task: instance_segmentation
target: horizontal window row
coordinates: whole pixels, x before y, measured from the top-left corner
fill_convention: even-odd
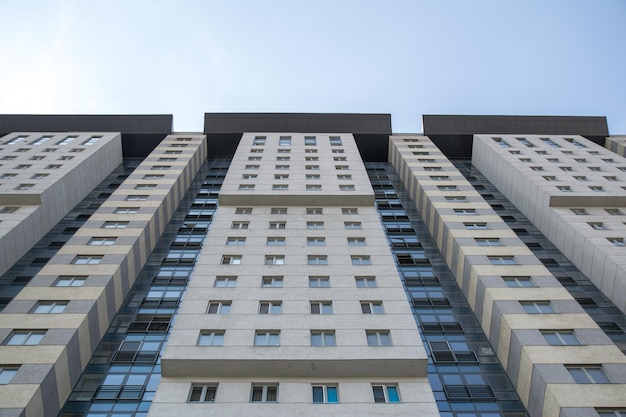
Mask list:
[[[282,288],[284,283],[284,276],[280,275],[276,276],[261,276],[261,287],[268,288]],[[308,276],[308,286],[311,288],[330,288],[330,276]],[[236,287],[237,281],[237,276],[217,276],[214,282],[214,287],[219,288],[232,288]],[[355,276],[355,286],[358,288],[377,288],[377,281],[375,276]]]
[[[24,142],[26,142],[29,136],[20,135],[15,137],[4,143],[4,145],[15,145]],[[40,137],[34,141],[28,144],[34,146],[38,146],[43,144],[51,140],[53,136],[46,135]],[[96,144],[103,136],[92,136],[82,142],[81,145],[86,146],[90,146]],[[63,139],[54,145],[63,146],[68,145],[78,139],[78,136],[68,136]],[[57,150],[53,148],[49,149],[54,149],[53,152]]]
[[[281,300],[265,300],[258,303],[257,314],[266,315],[283,314],[283,304]],[[230,314],[233,300],[215,300],[209,302],[206,312],[209,314]],[[310,314],[319,315],[333,314],[333,301],[310,301]],[[362,314],[384,314],[383,302],[379,300],[371,300],[369,301],[359,301]]]
[[[201,330],[197,342],[197,346],[208,346],[219,347],[224,346],[225,336],[227,331],[224,329],[218,329],[214,330]],[[280,346],[280,342],[281,330],[256,330],[254,334],[253,346],[274,347]],[[330,329],[326,330],[310,330],[310,346],[319,347],[336,347],[336,341],[335,330]],[[389,330],[365,330],[365,340],[368,346],[376,347],[381,346],[392,346],[391,334]],[[349,343],[354,344],[353,339]]]
[[[280,136],[278,140],[278,146],[292,146],[292,136]],[[255,136],[252,143],[253,146],[265,146],[267,143],[267,136]],[[313,146],[317,145],[317,136],[305,136],[303,142],[305,146]],[[341,137],[337,136],[329,136],[329,144],[332,146],[341,146],[342,142]]]
[[[328,265],[328,259],[327,255],[307,255],[307,265]],[[285,255],[265,255],[264,262],[265,265],[285,265]],[[350,255],[351,265],[371,265],[372,263],[369,255]],[[233,265],[238,265],[242,263],[243,255],[223,255],[220,263],[224,265],[226,264]],[[100,263],[96,256],[79,255],[75,260],[81,261],[73,263],[87,263],[84,261],[89,260],[91,264]]]
[[[266,238],[266,246],[286,246],[286,237],[278,237],[275,236]],[[226,244],[228,246],[245,246],[247,237],[227,237]],[[306,240],[308,246],[326,246],[326,237],[307,237]],[[348,237],[346,238],[348,246],[366,246],[366,238],[362,237]],[[294,237],[289,239],[295,239]]]
[[[306,224],[306,229],[315,230],[320,230],[325,228],[325,223],[322,221],[307,221]],[[271,221],[267,224],[269,229],[287,229],[287,221]],[[249,229],[250,221],[233,221],[231,224],[231,229]],[[344,229],[362,229],[362,223],[357,221],[352,222],[344,222]]]
[[[322,184],[305,184],[305,191],[317,191],[322,190]],[[340,184],[337,188],[341,191],[355,191],[356,189],[355,185],[351,184]],[[284,191],[290,189],[288,184],[272,184],[272,190],[280,191]],[[255,190],[255,184],[241,184],[238,186],[238,190]],[[342,179],[347,179],[346,177]]]
[[[279,402],[279,383],[268,383],[259,384],[253,383],[251,387],[249,402]],[[339,384],[311,384],[311,403],[339,403]],[[217,395],[219,383],[203,383],[201,384],[192,384],[191,390],[189,395],[188,402],[215,402],[219,400]],[[376,403],[400,403],[400,398],[397,384],[371,384],[372,394],[371,400]]]

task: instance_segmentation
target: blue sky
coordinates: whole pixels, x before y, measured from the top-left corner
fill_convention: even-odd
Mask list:
[[[173,113],[176,131],[201,131],[204,112],[333,112],[392,113],[393,132],[421,132],[421,114],[607,115],[611,134],[626,134],[626,0],[427,1],[371,0],[144,1],[0,0],[0,113],[117,114]]]

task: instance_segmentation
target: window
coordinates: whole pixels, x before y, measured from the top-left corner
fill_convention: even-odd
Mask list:
[[[561,191],[566,192],[570,192],[572,191],[570,187],[571,186],[557,186],[556,188]]]
[[[511,146],[500,137],[492,137],[492,139],[502,147],[507,148]]]
[[[291,146],[291,137],[289,136],[281,136],[279,139],[279,146]]]
[[[344,222],[344,225],[345,229],[352,229],[350,230],[362,229],[362,227],[361,222]]]
[[[88,244],[92,246],[109,246],[114,244],[117,238],[113,237],[94,237],[92,238],[91,238]]]
[[[355,279],[356,287],[359,288],[376,288],[377,286],[376,278],[372,276],[356,276]]]
[[[338,403],[338,390],[337,386],[325,385],[312,385],[312,399],[313,403]]]
[[[305,169],[308,170],[319,170],[319,165],[305,165]]]
[[[324,222],[320,222],[318,221],[314,222],[312,221],[306,223],[306,228],[309,229],[324,229]]]
[[[588,225],[592,228],[596,230],[607,230],[607,229],[603,224],[602,222],[589,222]]]
[[[326,242],[324,237],[308,237],[307,240],[307,245],[310,246],[325,246]]]
[[[487,224],[482,222],[476,223],[469,223],[465,222],[464,225],[466,229],[475,230],[483,230],[488,229]]]
[[[164,175],[162,174],[145,174],[142,179],[159,179],[164,178]]]
[[[253,184],[240,184],[238,188],[240,190],[253,190],[255,187],[255,185]]]
[[[284,180],[289,178],[289,174],[275,174],[274,177],[274,179],[279,180]]]
[[[263,276],[262,279],[261,286],[264,288],[282,288],[283,286],[283,277],[281,276]]]
[[[228,237],[227,240],[226,245],[233,246],[240,246],[245,245],[246,238],[244,237]]]
[[[266,241],[266,245],[269,246],[284,246],[286,241],[285,237],[268,237]]]
[[[259,165],[253,164],[247,164],[249,165],[245,165],[244,169],[251,170],[257,170],[259,169]]]
[[[328,265],[328,260],[326,255],[308,255],[307,257],[307,261],[308,265]]]
[[[7,214],[14,213],[21,207],[13,206],[6,206],[1,208],[0,209],[0,214]]]
[[[586,365],[584,366],[568,366],[566,367],[568,371],[577,384],[606,384],[610,383],[610,382],[602,370],[600,366]]]
[[[543,178],[547,181],[557,181],[556,177],[554,176],[544,176]]]
[[[541,332],[544,337],[549,344],[555,346],[576,345],[580,345],[580,341],[576,337],[573,332],[573,330],[542,330]]]
[[[193,384],[191,390],[188,402],[214,402],[218,385],[217,384],[201,385],[197,385]]]
[[[322,215],[323,213],[323,209],[321,208],[307,208],[306,210],[306,214],[309,215]]]
[[[338,170],[349,170],[349,166],[347,165],[335,165],[335,169]]]
[[[92,136],[86,141],[81,144],[81,145],[90,146],[98,142],[101,138],[101,136]]]
[[[271,214],[287,214],[287,208],[271,208]]]
[[[269,331],[256,331],[255,333],[254,346],[280,346],[280,330],[271,330]]]
[[[198,339],[197,344],[199,346],[223,346],[225,330],[202,330]]]
[[[503,277],[503,279],[508,287],[533,287],[535,286],[533,282],[530,277],[516,276],[512,276],[510,277]]]
[[[549,301],[520,301],[520,303],[526,312],[527,313],[532,314],[551,313],[555,313],[555,311],[552,307]]]
[[[288,190],[288,184],[273,184],[272,186],[272,190]]]
[[[149,196],[147,195],[129,195],[124,199],[127,201],[143,201],[147,200]]]
[[[305,149],[305,153],[317,153],[317,149]]]
[[[265,258],[264,264],[267,265],[284,265],[285,261],[285,259],[284,255],[266,255]]]
[[[543,168],[540,166],[534,166],[530,167],[532,169],[530,170],[537,171],[543,171]]]
[[[366,239],[363,237],[348,237],[347,240],[349,246],[365,246],[366,244]]]
[[[371,265],[371,260],[369,255],[351,255],[351,261],[352,265]]]
[[[502,243],[499,238],[476,238],[474,239],[478,246],[502,246]]]
[[[621,215],[623,214],[620,209],[614,208],[606,208],[608,209],[604,209],[608,214],[613,215]]]
[[[444,190],[457,190],[457,186],[455,185],[439,185],[437,186],[438,190],[446,191]]]
[[[320,175],[318,174],[306,174],[305,177],[306,180],[318,180],[320,179]]]
[[[264,151],[264,149],[260,148],[253,148],[249,151],[252,153],[263,153]]]
[[[266,137],[264,136],[256,136],[253,141],[253,145],[260,146],[261,146],[265,145],[266,141]]]
[[[221,264],[239,265],[241,262],[242,256],[240,255],[225,255],[223,256],[222,257]]]
[[[342,214],[345,215],[354,215],[358,214],[358,209],[356,208],[342,208]]]
[[[280,301],[260,301],[259,303],[259,307],[258,314],[281,314],[282,312],[282,302]]]
[[[87,276],[61,276],[55,281],[54,286],[57,287],[76,287],[83,286],[86,280]]]
[[[236,277],[234,276],[217,276],[215,280],[214,287],[219,288],[232,288],[236,287]]]
[[[366,335],[368,346],[391,346],[391,342],[390,333],[388,330],[367,330]]]
[[[458,215],[475,215],[477,214],[475,209],[454,209],[454,213]]]
[[[595,192],[602,192],[604,191],[602,186],[589,186],[589,189]]]
[[[304,142],[305,146],[315,146],[316,144],[316,137],[314,136],[305,136],[304,138]]]
[[[123,229],[127,227],[128,226],[128,222],[127,222],[108,221],[103,224],[101,228],[110,229]]]
[[[341,137],[337,136],[331,136],[329,137],[330,145],[333,146],[341,146],[342,144]]]
[[[236,214],[252,214],[252,208],[243,208],[239,207],[241,208],[236,208],[235,213]]]
[[[599,415],[601,417],[626,417],[626,409],[596,409],[596,411]]]
[[[102,261],[103,257],[102,255],[78,255],[73,259],[72,264],[79,265],[93,265],[98,264]]]
[[[258,385],[254,384],[252,387],[251,402],[277,402],[278,398],[278,384],[264,385]]]
[[[319,157],[317,156],[306,156],[305,159],[305,161],[318,161],[319,159]]]
[[[311,314],[333,314],[333,310],[332,303],[331,301],[311,301],[310,304],[310,310]]]
[[[398,388],[396,385],[373,385],[372,388],[375,403],[400,403]]]
[[[231,229],[248,229],[249,223],[250,222],[242,222],[236,221],[231,223]]]
[[[231,301],[210,301],[208,305],[207,312],[207,314],[228,314],[230,313],[231,305]]]
[[[617,181],[617,178],[614,176],[605,176],[604,178],[608,181]]]
[[[514,257],[515,256],[488,256],[489,262],[493,265],[513,265],[517,264],[517,262]]]
[[[275,165],[275,169],[278,170],[287,170],[291,167],[288,165],[280,164],[282,165]]]
[[[44,156],[37,155],[30,157],[29,160],[42,160],[46,157]]]
[[[0,365],[0,385],[9,383],[18,371],[19,367],[15,366],[5,365]]]
[[[116,214],[134,214],[138,213],[139,209],[139,207],[118,207],[120,208],[116,208],[114,212]]]
[[[530,142],[525,138],[516,138],[518,141],[528,147],[534,147],[535,145]]]
[[[248,156],[247,160],[252,161],[257,161],[261,160],[261,156]]]
[[[17,174],[11,173],[5,173],[0,176],[0,179],[8,179],[13,178],[18,175]],[[31,177],[34,178],[36,177]]]
[[[350,184],[348,185],[339,185],[339,190],[342,191],[353,191],[355,190],[355,186]]]
[[[352,175],[348,174],[338,174],[337,177],[337,179],[342,180],[348,180],[352,179]]]
[[[305,189],[308,191],[318,191],[322,189],[322,186],[319,184],[306,184]]]
[[[611,238],[607,238],[608,241],[612,243],[612,245],[622,247],[626,246],[626,243],[625,243],[623,238],[615,237]]]
[[[584,208],[572,208],[574,209],[569,209],[576,215],[586,215],[588,214]]]
[[[257,174],[243,174],[242,177],[242,179],[247,180],[251,179],[255,179],[257,178]]]
[[[312,288],[329,288],[330,286],[330,281],[328,276],[309,276],[309,287]]]
[[[271,221],[273,222],[269,222],[269,229],[285,229],[286,227],[286,222],[282,221]]]
[[[360,303],[361,305],[361,309],[363,314],[384,314],[384,311],[382,301],[361,301]]]
[[[33,185],[35,184],[20,184],[14,188],[17,190],[27,190],[35,186]]]
[[[32,313],[39,314],[55,314],[62,313],[68,305],[68,301],[39,301],[35,307],[32,311]]]
[[[10,335],[4,342],[4,345],[38,345],[43,338],[47,330],[32,330],[14,330]]]

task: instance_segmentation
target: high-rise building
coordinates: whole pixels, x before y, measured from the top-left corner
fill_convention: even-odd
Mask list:
[[[424,116],[424,134],[393,134],[389,114],[206,114],[204,132],[172,132],[170,116],[0,116],[0,417],[148,416],[194,415],[259,416],[304,414],[472,417],[569,417],[626,416],[626,185],[626,162],[620,137],[609,137],[606,120],[600,117]]]

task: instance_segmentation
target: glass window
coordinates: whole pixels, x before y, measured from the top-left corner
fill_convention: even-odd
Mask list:
[[[211,384],[209,385],[193,385],[190,393],[189,402],[214,402],[218,385],[216,384]]]
[[[307,257],[307,261],[308,265],[328,265],[328,260],[326,255],[308,255]]]
[[[610,383],[610,382],[602,370],[600,366],[568,366],[566,367],[568,371],[576,383],[583,384],[606,384]]]
[[[373,385],[372,387],[374,399],[374,402],[379,403],[399,403],[400,401],[398,391],[398,387],[395,385]]]
[[[352,265],[371,265],[371,260],[369,255],[352,255],[351,257],[351,261]]]
[[[280,330],[272,330],[270,331],[256,331],[255,333],[254,346],[280,346]]]
[[[39,314],[54,314],[63,313],[68,304],[68,301],[39,301],[35,307],[32,311],[32,313]]]
[[[551,313],[555,313],[555,311],[551,305],[549,301],[520,301],[520,303],[526,312],[527,313],[532,314]]]
[[[207,310],[207,314],[229,314],[230,312],[232,302],[230,300],[226,301],[211,301],[209,302]]]
[[[4,384],[8,384],[13,378],[17,372],[19,368],[20,367],[8,365],[0,365],[0,385]]]
[[[201,330],[199,338],[197,344],[199,346],[223,346],[225,331],[223,330]]]
[[[307,237],[307,245],[310,246],[325,246],[326,242],[324,237]]]
[[[216,276],[214,287],[219,288],[231,288],[236,287],[236,277],[234,276],[218,276],[217,278]]]
[[[54,286],[59,287],[76,287],[84,285],[87,277],[85,276],[61,276],[55,281]]]
[[[291,137],[289,136],[281,136],[279,139],[279,146],[291,146]]]
[[[509,288],[510,287],[533,287],[535,286],[530,277],[518,276],[512,276],[510,277],[503,277],[503,279]]]
[[[259,307],[258,314],[281,314],[282,312],[282,302],[280,301],[260,301],[259,303]]]
[[[265,288],[279,288],[283,287],[283,276],[263,276],[261,286]]]
[[[265,385],[261,385],[253,384],[252,389],[251,398],[251,402],[277,402],[278,398],[278,384]]]
[[[240,255],[223,255],[222,257],[221,264],[239,265],[241,262],[242,256]]]
[[[366,238],[362,237],[348,237],[347,240],[349,246],[365,246],[366,244]]]
[[[332,303],[331,301],[311,301],[310,304],[310,308],[311,314],[333,314],[333,310]]]
[[[5,339],[4,345],[38,345],[43,338],[47,330],[32,330],[14,330],[6,340]]]
[[[312,288],[326,288],[330,287],[330,280],[328,276],[309,276],[309,287]]]
[[[384,314],[383,304],[382,301],[362,301],[360,302],[361,306],[361,309],[363,314]]]
[[[391,342],[390,333],[388,330],[367,330],[366,333],[367,342],[369,346],[391,346]]]
[[[286,238],[284,237],[268,237],[266,241],[266,245],[269,246],[284,246],[286,241]]]
[[[356,283],[357,288],[376,288],[377,286],[376,278],[372,276],[358,276],[354,278]]]
[[[102,261],[103,257],[102,255],[77,255],[72,262],[72,264],[79,265],[93,265],[98,264]]]
[[[271,214],[287,214],[287,208],[271,208]]]
[[[502,243],[499,238],[474,238],[475,242],[480,246],[502,246]]]
[[[338,390],[337,386],[325,385],[312,385],[312,399],[313,403],[338,403]]]
[[[267,265],[284,265],[285,261],[285,259],[284,255],[266,255],[265,258],[264,264]]]
[[[541,332],[544,337],[549,344],[554,346],[575,345],[580,345],[580,341],[575,337],[573,330],[542,330]]]
[[[117,238],[115,237],[95,237],[91,238],[88,244],[94,246],[109,246],[114,244]]]

